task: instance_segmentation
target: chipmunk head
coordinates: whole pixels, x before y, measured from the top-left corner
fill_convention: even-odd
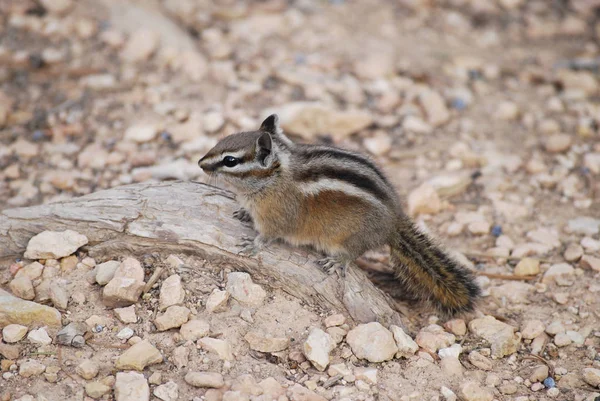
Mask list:
[[[277,115],[273,114],[265,119],[258,131],[236,133],[224,138],[203,157],[199,160],[198,164],[205,173],[221,176],[242,193],[248,193],[255,192],[267,185],[279,174],[281,167],[281,162],[278,151],[286,147],[285,143],[277,140],[278,136],[283,135],[279,127]]]

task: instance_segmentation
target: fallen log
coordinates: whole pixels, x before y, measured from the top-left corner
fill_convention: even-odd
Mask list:
[[[273,289],[279,289],[310,304],[339,311],[345,311],[357,322],[379,321],[386,324],[402,324],[401,316],[394,308],[394,301],[371,283],[363,271],[354,266],[349,267],[346,277],[325,274],[314,261],[320,256],[309,250],[290,247],[284,244],[273,244],[253,257],[239,255],[241,237],[254,235],[253,230],[231,216],[238,207],[233,194],[225,190],[198,183],[171,181],[158,183],[144,183],[122,186],[59,202],[30,207],[11,209],[0,212],[0,261],[4,267],[11,261],[22,256],[30,237],[46,230],[61,231],[67,229],[76,230],[90,239],[86,249],[90,255],[100,261],[125,254],[139,256],[150,253],[158,253],[162,256],[181,253],[196,256],[216,264],[221,264],[249,273],[255,281]]]

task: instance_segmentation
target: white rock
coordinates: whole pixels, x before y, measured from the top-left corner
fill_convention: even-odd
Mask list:
[[[583,370],[583,379],[585,382],[593,387],[596,387],[600,388],[600,369],[590,368],[586,368],[584,369]]]
[[[25,275],[20,275],[22,276],[17,277],[10,281],[9,286],[8,286],[12,293],[15,296],[25,300],[31,300],[35,299],[35,291],[31,279]]]
[[[378,370],[375,368],[371,368],[367,367],[363,368],[358,367],[354,369],[354,374],[357,380],[363,380],[369,384],[374,385],[378,383],[377,374],[378,376]]]
[[[557,333],[554,338],[554,342],[557,347],[564,347],[570,345],[572,342],[571,338],[565,333]]]
[[[133,336],[134,334],[134,332],[132,328],[126,327],[119,331],[119,333],[117,333],[117,338],[121,339],[122,340],[127,340]]]
[[[460,389],[460,393],[462,397],[465,401],[492,401],[494,398],[493,393],[489,390],[485,388],[480,387],[477,383],[470,381],[463,384]]]
[[[462,351],[462,346],[459,344],[453,344],[452,346],[444,348],[439,349],[438,354],[439,355],[441,359],[449,358],[453,358],[458,359]]]
[[[566,330],[563,324],[559,321],[553,321],[547,326],[545,330],[547,334],[551,335],[555,335],[560,333],[564,333]]]
[[[371,362],[381,362],[392,359],[398,351],[397,345],[393,335],[390,331],[377,322],[373,322],[366,324],[361,324],[349,331],[346,337],[346,341],[351,348],[356,357],[367,360]]]
[[[261,352],[266,352],[270,353],[282,351],[289,347],[289,339],[285,337],[274,337],[267,335],[263,335],[259,333],[250,331],[243,337],[249,344],[251,349]]]
[[[445,332],[441,326],[433,324],[422,329],[417,335],[415,342],[421,347],[430,352],[437,352],[439,349],[448,347],[455,343],[456,337],[452,334]]]
[[[135,62],[147,60],[155,51],[158,45],[158,35],[156,32],[146,29],[140,29],[132,34],[121,53],[121,57],[125,60],[131,62]]]
[[[159,295],[159,309],[163,310],[173,305],[179,305],[183,303],[185,298],[185,291],[182,285],[180,276],[176,274],[170,276],[166,279],[162,283]]]
[[[497,105],[494,115],[495,119],[504,120],[510,121],[511,120],[516,120],[519,116],[520,111],[518,105],[512,102],[508,101],[504,101]]]
[[[441,210],[442,204],[438,194],[434,187],[427,183],[425,183],[411,192],[408,197],[408,211],[410,215],[425,214],[436,214]]]
[[[516,328],[497,320],[491,316],[485,316],[485,317],[472,320],[469,324],[469,329],[476,335],[483,338],[491,343],[492,352],[492,356],[500,358],[504,356],[513,354],[517,351],[520,341],[520,336],[514,334]]]
[[[456,395],[453,391],[448,388],[444,386],[442,386],[440,390],[440,391],[442,395],[446,401],[455,401],[457,400],[457,396]]]
[[[27,334],[28,328],[24,326],[16,324],[9,324],[2,329],[2,339],[7,343],[15,343],[21,340]]]
[[[52,343],[52,339],[49,336],[47,332],[45,327],[40,328],[35,330],[31,330],[27,336],[27,339],[33,344],[40,346],[44,345],[48,345]]]
[[[46,366],[37,361],[33,360],[29,360],[22,363],[19,367],[19,375],[27,378],[33,376],[38,375],[44,372],[46,368]]]
[[[116,375],[116,379],[114,387],[116,401],[148,401],[150,397],[150,392],[148,384],[143,374],[135,372],[118,372]]]
[[[283,105],[279,109],[267,110],[265,114],[277,113],[280,119],[282,129],[289,133],[299,135],[306,139],[311,139],[318,135],[329,134],[338,140],[342,139],[367,127],[373,123],[373,118],[369,113],[362,111],[338,111],[333,109],[329,106],[318,102],[296,102]]]
[[[182,325],[188,321],[190,314],[190,310],[186,307],[181,306],[177,305],[172,306],[168,307],[164,314],[156,318],[154,322],[156,326],[159,331],[163,331],[168,330],[172,328],[178,328]]]
[[[567,228],[569,232],[586,235],[594,235],[600,233],[600,219],[596,219],[591,217],[582,216],[574,219],[569,220]]]
[[[40,2],[45,9],[54,14],[63,15],[69,12],[73,8],[74,4],[73,0],[41,0]]]
[[[213,133],[217,131],[222,128],[225,122],[225,119],[222,113],[218,111],[211,111],[204,114],[203,119],[203,127],[205,131]]]
[[[253,283],[249,274],[241,272],[232,272],[227,275],[227,290],[231,296],[243,305],[254,306],[261,306],[266,296],[266,292],[258,285]]]
[[[572,141],[572,137],[567,134],[562,134],[554,134],[549,136],[546,140],[544,145],[546,150],[551,153],[559,153],[567,151],[571,147]]]
[[[399,358],[403,357],[407,358],[415,354],[419,347],[416,342],[399,327],[391,324],[390,329],[392,332],[398,348],[398,351],[395,358]]]
[[[411,115],[407,115],[403,121],[402,126],[404,130],[418,134],[429,134],[433,128],[419,117]]]
[[[207,312],[212,313],[220,311],[225,309],[229,298],[229,292],[222,290],[214,289],[207,299],[206,304],[206,308]]]
[[[128,128],[125,133],[124,138],[128,140],[140,143],[148,142],[154,139],[154,138],[158,132],[159,128],[156,124],[145,122],[141,122],[133,125]]]
[[[334,349],[335,344],[330,335],[318,328],[313,328],[303,346],[303,352],[307,359],[320,371],[324,371],[328,366],[330,358],[329,353]]]
[[[88,240],[86,236],[71,230],[66,230],[61,232],[49,231],[45,231],[38,234],[31,238],[27,246],[24,256],[29,259],[59,259],[71,255],[80,247],[87,244]]]
[[[581,258],[580,263],[581,267],[592,270],[596,272],[600,272],[600,258],[597,258],[589,255],[585,255]]]
[[[107,261],[96,266],[96,274],[95,278],[96,282],[100,285],[105,285],[112,280],[117,269],[121,263],[117,261]]]
[[[197,345],[206,350],[217,354],[220,359],[230,361],[234,359],[229,343],[225,340],[206,337],[197,340]]]
[[[195,387],[214,388],[220,388],[224,386],[224,381],[223,377],[220,373],[212,372],[188,372],[184,377],[185,382]]]
[[[12,323],[26,325],[38,325],[42,324],[50,326],[61,326],[61,313],[54,308],[21,299],[14,296],[0,288],[0,328]]]
[[[426,88],[419,93],[419,101],[426,114],[428,123],[435,127],[445,124],[450,118],[450,113],[442,96],[438,93],[430,89]]]
[[[99,371],[99,367],[97,363],[88,359],[84,359],[76,368],[76,373],[86,380],[90,380],[97,376]]]
[[[153,394],[158,398],[163,401],[177,401],[179,396],[178,386],[174,381],[170,381],[166,383],[158,386],[154,389]]]
[[[54,280],[50,287],[50,298],[52,302],[54,307],[58,308],[60,310],[67,310],[68,302],[70,297],[63,285],[58,280]]]
[[[366,149],[372,154],[376,156],[382,156],[386,154],[390,151],[392,145],[392,141],[391,137],[387,134],[381,131],[377,131],[375,134],[363,140],[363,143]]]
[[[210,326],[208,322],[204,320],[194,319],[189,321],[182,325],[180,329],[180,333],[183,339],[187,341],[196,341],[201,338],[208,336],[210,330]]]
[[[135,311],[135,307],[136,306],[132,305],[131,306],[123,308],[118,308],[114,309],[115,314],[116,316],[121,322],[126,324],[131,323],[136,323],[137,321],[137,316]]]
[[[538,320],[529,320],[524,322],[521,328],[521,334],[524,339],[534,339],[545,331],[545,326],[542,321]]]
[[[551,266],[545,273],[542,279],[542,282],[547,284],[555,282],[559,285],[572,285],[574,280],[574,268],[570,264],[564,263],[559,263]]]
[[[143,340],[134,345],[119,356],[115,364],[116,368],[120,370],[135,370],[142,371],[147,366],[154,364],[160,363],[163,361],[163,357],[158,349],[151,344],[148,340]]]
[[[346,319],[344,315],[342,314],[336,314],[329,316],[324,319],[325,328],[326,327],[340,326],[344,324]]]

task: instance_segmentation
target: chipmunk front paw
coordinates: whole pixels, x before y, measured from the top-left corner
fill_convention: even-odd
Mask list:
[[[250,214],[246,209],[242,208],[239,209],[233,213],[233,217],[245,223],[252,223],[252,218]]]
[[[326,257],[317,261],[317,264],[328,274],[333,274],[339,271],[341,277],[345,277],[347,268],[349,262],[343,260],[338,257]]]
[[[241,241],[239,245],[242,249],[237,254],[242,254],[246,256],[254,256],[266,246],[271,241],[260,235],[259,235],[254,238],[244,236]]]

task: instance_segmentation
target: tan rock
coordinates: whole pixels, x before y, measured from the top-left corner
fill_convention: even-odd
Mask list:
[[[249,332],[243,337],[249,344],[251,349],[261,352],[266,352],[270,353],[282,351],[288,348],[290,342],[288,338],[284,337],[272,337],[263,335],[256,332]]]
[[[148,340],[144,340],[134,345],[122,354],[117,360],[115,364],[116,368],[120,370],[125,370],[132,369],[140,371],[144,370],[145,367],[150,365],[160,363],[163,361],[163,357],[158,349],[151,344]]]
[[[60,312],[53,308],[28,301],[23,300],[12,295],[4,290],[0,289],[0,326],[5,326],[12,323],[25,325],[29,326],[34,324],[39,325],[44,325],[56,327],[61,325],[61,317]]]

